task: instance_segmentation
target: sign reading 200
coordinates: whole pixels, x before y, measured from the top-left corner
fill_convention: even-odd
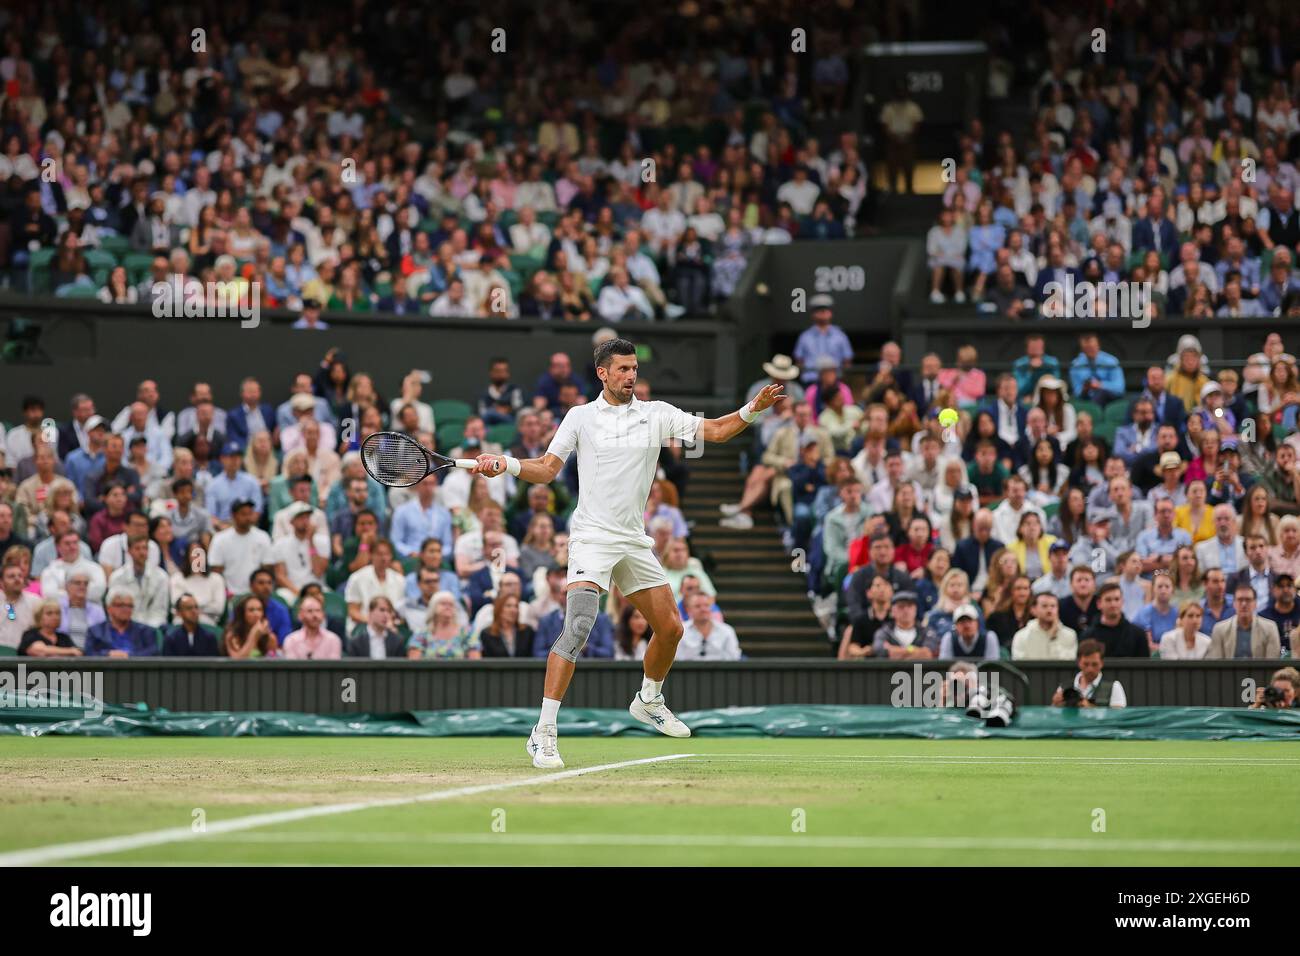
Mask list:
[[[861,291],[865,285],[865,272],[861,266],[820,266],[815,269],[815,287],[817,292],[846,291]]]

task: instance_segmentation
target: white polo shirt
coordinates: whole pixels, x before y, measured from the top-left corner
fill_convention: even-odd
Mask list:
[[[610,405],[603,392],[595,401],[572,408],[565,414],[546,452],[565,462],[575,449],[578,455],[579,501],[570,521],[570,538],[597,546],[615,545],[652,546],[653,540],[644,530],[644,510],[656,469],[661,447],[670,437],[693,442],[703,420],[662,401],[645,402],[634,398],[625,405]]]
[[[313,556],[318,555],[328,557],[330,553],[329,535],[322,533],[309,534],[306,539],[299,539],[292,531],[289,535],[274,541],[272,548],[272,560],[276,563],[283,563],[290,583],[295,590],[299,590],[308,583],[323,583],[313,570],[312,563]]]
[[[344,592],[345,601],[349,604],[355,603],[359,605],[363,614],[368,614],[370,602],[375,597],[381,595],[387,597],[399,615],[403,613],[405,606],[406,580],[399,566],[392,566],[386,572],[384,580],[380,581],[373,565],[366,565],[350,575],[345,583]]]
[[[716,621],[712,624],[709,636],[705,638],[693,621],[687,621],[675,654],[675,660],[712,660],[735,661],[741,659],[741,650],[736,633],[728,624]]]
[[[207,558],[208,566],[222,568],[221,573],[230,588],[237,593],[248,590],[251,574],[261,566],[271,563],[273,551],[271,539],[264,531],[255,527],[249,528],[245,534],[240,535],[232,525],[217,533],[211,540]]]

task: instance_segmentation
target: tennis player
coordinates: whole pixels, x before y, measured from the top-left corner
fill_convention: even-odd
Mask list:
[[[538,769],[563,768],[557,744],[557,714],[598,613],[600,593],[614,584],[644,616],[654,632],[645,654],[643,683],[628,708],[632,717],[671,737],[689,737],[691,731],[666,707],[662,689],[684,629],[674,595],[644,527],[644,511],[665,440],[728,442],[780,397],[782,384],[770,384],[738,411],[716,419],[701,419],[662,401],[642,401],[633,397],[638,368],[634,344],[619,337],[602,343],[594,352],[596,374],[603,387],[596,401],[569,409],[542,457],[520,461],[510,456],[480,455],[472,472],[491,477],[507,472],[530,483],[548,484],[555,480],[573,451],[578,455],[579,499],[570,522],[565,627],[549,653],[540,716],[525,746]]]

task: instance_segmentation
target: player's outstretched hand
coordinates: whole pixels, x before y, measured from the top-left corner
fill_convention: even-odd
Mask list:
[[[777,383],[770,383],[763,388],[752,401],[752,411],[757,412],[763,411],[775,404],[782,396],[784,385]]]
[[[471,474],[480,474],[490,478],[504,473],[506,469],[503,455],[481,454],[476,459],[477,463],[472,470]]]

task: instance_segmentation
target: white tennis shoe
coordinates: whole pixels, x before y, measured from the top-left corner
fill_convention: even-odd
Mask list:
[[[662,693],[649,703],[643,700],[638,691],[629,707],[629,712],[632,717],[665,735],[677,738],[691,737],[691,730],[666,707]]]
[[[532,730],[526,744],[526,751],[532,759],[534,766],[540,769],[562,769],[565,765],[558,751],[556,726],[552,724],[535,726]]]

